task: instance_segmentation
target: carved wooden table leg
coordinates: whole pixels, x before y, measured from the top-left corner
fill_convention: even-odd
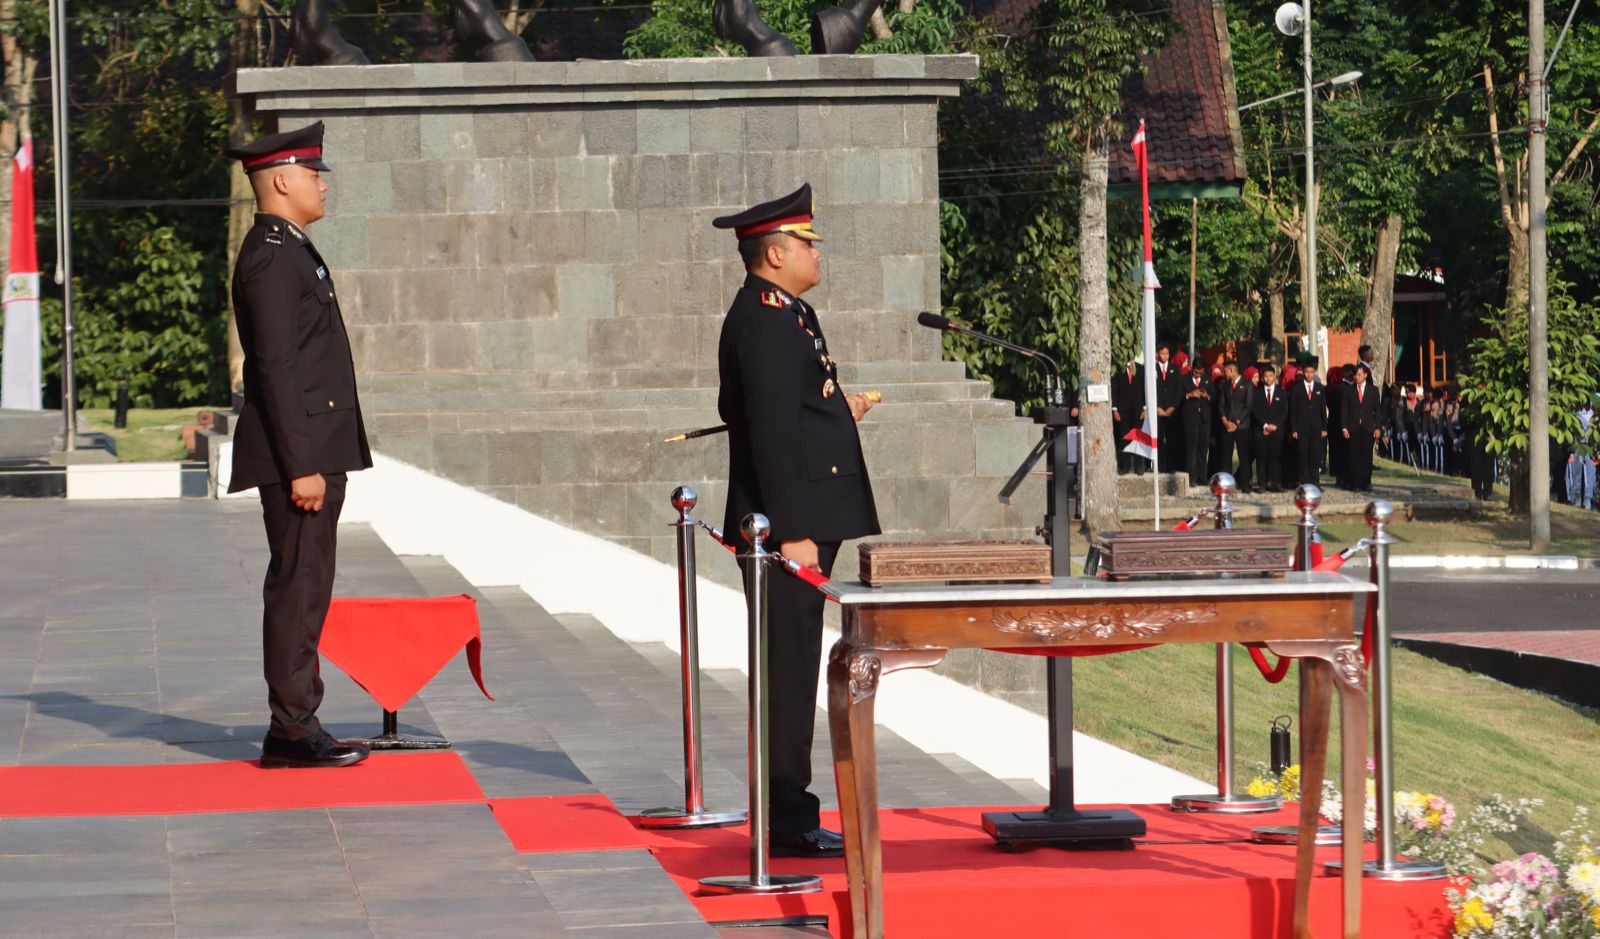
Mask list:
[[[1364,838],[1364,821],[1352,824],[1353,819],[1364,819],[1368,714],[1368,702],[1364,662],[1359,646],[1349,645],[1337,648],[1332,673],[1340,695],[1341,713],[1341,751],[1344,825],[1342,847],[1343,922],[1345,939],[1355,939],[1360,936],[1361,888],[1363,877],[1362,849]]]
[[[830,651],[828,670],[829,718],[842,827],[854,936],[858,939],[882,939],[884,933],[882,855],[879,825],[874,715],[876,690],[881,676],[900,669],[933,667],[942,660],[947,650],[858,650],[841,638]]]

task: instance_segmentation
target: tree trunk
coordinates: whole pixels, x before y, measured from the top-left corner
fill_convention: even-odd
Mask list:
[[[1508,460],[1507,472],[1508,480],[1508,509],[1513,515],[1528,515],[1530,510],[1530,476],[1527,453],[1522,453]],[[1549,483],[1548,479],[1542,483],[1548,487]]]
[[[1508,238],[1508,258],[1506,300],[1507,322],[1514,316],[1516,311],[1526,311],[1529,300],[1529,236],[1527,228],[1519,223],[1507,226]]]
[[[1363,344],[1370,345],[1373,350],[1372,364],[1378,373],[1371,377],[1381,388],[1393,380],[1394,363],[1392,318],[1395,274],[1403,221],[1399,214],[1390,214],[1380,224],[1376,233],[1361,336]]]
[[[239,246],[253,223],[254,209],[254,194],[240,163],[230,160],[230,199],[226,264],[230,274],[236,261]],[[259,16],[263,0],[234,0],[239,17],[231,45],[232,64],[235,69],[252,67],[260,63],[261,51]],[[242,394],[244,355],[239,336],[230,290],[227,322],[229,387],[233,394]],[[229,145],[235,147],[248,143],[253,137],[251,124],[242,99],[235,98],[229,101]]]
[[[1281,354],[1285,348],[1286,334],[1285,304],[1282,289],[1277,289],[1268,293],[1269,328],[1271,347],[1263,358],[1281,366]]]
[[[1112,372],[1109,291],[1107,268],[1107,195],[1109,138],[1105,124],[1100,125],[1085,143],[1081,183],[1079,250],[1080,278],[1080,378],[1082,386],[1100,385],[1108,390]],[[1120,514],[1116,470],[1116,448],[1109,400],[1091,403],[1083,394],[1080,421],[1082,430],[1080,468],[1084,519],[1090,535],[1120,528]]]

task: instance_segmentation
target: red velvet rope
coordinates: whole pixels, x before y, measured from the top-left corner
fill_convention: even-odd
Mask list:
[[[830,580],[819,572],[803,566],[796,565],[792,567],[787,563],[779,563],[781,568],[806,583],[820,590]],[[715,541],[737,556],[738,550],[735,546],[720,536],[718,531],[708,526],[702,526]],[[781,558],[783,556],[774,554],[773,557]]]
[[[1280,683],[1286,675],[1290,662],[1290,658],[1280,657],[1275,666],[1269,665],[1265,653],[1257,647],[1248,647],[1249,654],[1265,680],[1272,684]],[[1376,608],[1376,594],[1369,594],[1366,607],[1362,646],[1364,661],[1369,668],[1373,653],[1374,633],[1373,625]],[[1313,540],[1312,547],[1313,571],[1326,572],[1336,571],[1348,560],[1342,553],[1324,558],[1320,542]]]

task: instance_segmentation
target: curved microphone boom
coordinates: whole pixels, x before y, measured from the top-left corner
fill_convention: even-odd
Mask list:
[[[1060,405],[1064,403],[1063,391],[1064,385],[1059,365],[1047,353],[975,331],[956,323],[941,315],[928,311],[921,311],[916,319],[920,325],[942,331],[954,332],[1007,349],[1030,359],[1038,360],[1046,365],[1047,397],[1051,404]]]

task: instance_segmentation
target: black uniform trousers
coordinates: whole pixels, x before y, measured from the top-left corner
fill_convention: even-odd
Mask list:
[[[1301,484],[1320,485],[1320,476],[1323,457],[1324,440],[1317,431],[1300,432],[1295,441],[1297,478]]]
[[[1252,428],[1239,427],[1228,436],[1231,440],[1237,453],[1238,464],[1234,471],[1237,484],[1243,488],[1248,488],[1251,484],[1251,466],[1253,457],[1252,444]]]
[[[1374,455],[1374,440],[1370,433],[1353,432],[1346,442],[1346,471],[1345,484],[1349,489],[1360,490],[1370,490]]]
[[[318,645],[331,600],[335,573],[337,525],[345,495],[347,478],[345,473],[324,474],[326,493],[322,510],[314,513],[301,510],[293,503],[288,482],[263,485],[259,489],[270,552],[270,559],[263,589],[264,606],[263,631],[265,674],[271,718],[269,734],[284,740],[301,740],[321,730],[316,714],[325,690],[319,672]]]
[[[1253,444],[1256,467],[1256,484],[1262,488],[1279,488],[1281,479],[1281,461],[1283,450],[1283,439],[1287,432],[1280,425],[1270,436],[1258,428],[1253,431]]]
[[[775,838],[796,838],[820,827],[820,800],[808,791],[812,778],[812,758],[821,654],[824,595],[813,586],[775,567],[768,567],[768,726],[770,833]],[[823,575],[830,577],[841,542],[817,542],[818,558]]]
[[[1207,474],[1210,424],[1209,412],[1203,418],[1199,415],[1185,414],[1182,422],[1185,457],[1184,464],[1187,470],[1190,484],[1196,486],[1205,485],[1208,480]]]

